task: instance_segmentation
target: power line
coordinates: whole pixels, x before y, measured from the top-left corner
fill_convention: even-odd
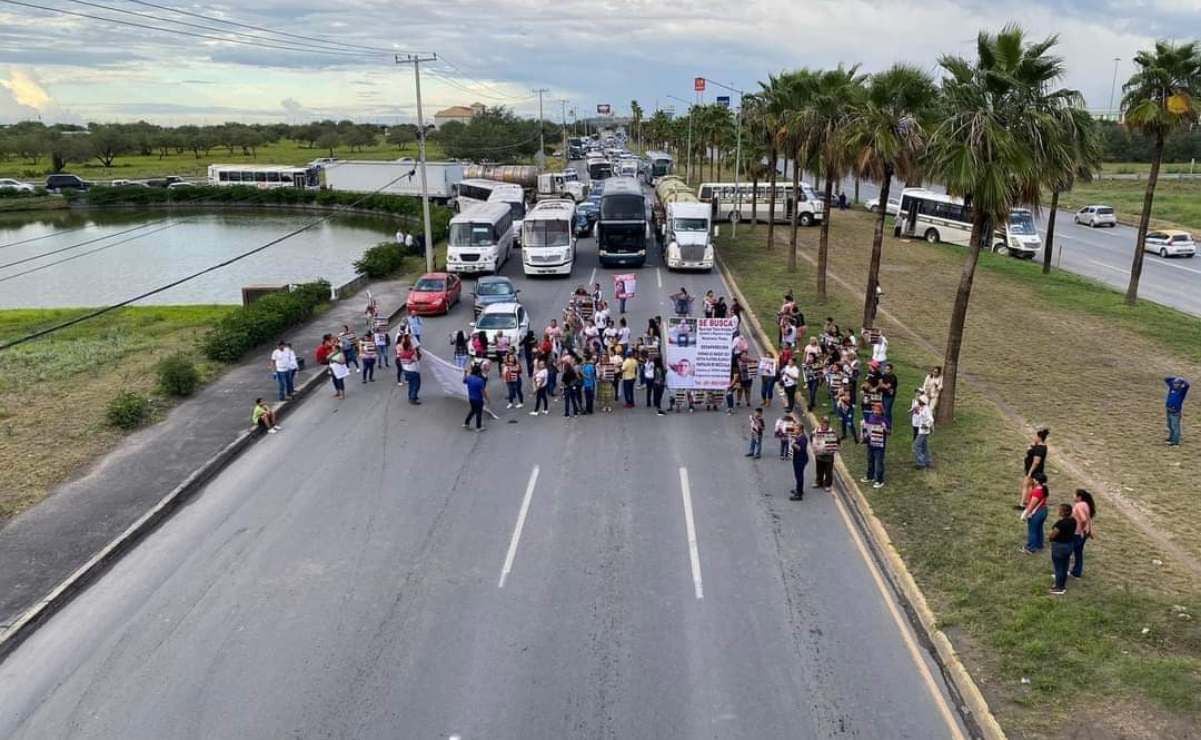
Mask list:
[[[460,76],[472,81],[484,87],[488,87],[498,93],[503,94],[503,91],[488,83],[481,81],[470,76],[463,70],[461,66],[457,65],[443,55],[439,55],[440,61],[459,73]]]
[[[32,237],[0,245],[0,249],[26,244],[45,239],[60,236],[64,234],[91,228],[92,224],[85,224],[85,225],[59,231],[34,237]]]
[[[427,73],[443,82],[472,95],[503,102],[516,103],[522,102],[533,99],[536,95],[517,98],[512,96],[497,96],[471,89],[463,84],[452,78],[447,76],[442,70],[427,68]]]
[[[177,226],[181,221],[154,230],[133,236],[90,250],[26,270],[6,276],[0,278],[1,283],[67,262],[97,253],[151,235],[158,233]]]
[[[33,261],[56,254],[74,249],[125,234],[157,224],[168,219],[162,218],[132,228],[88,240],[75,244],[56,249],[40,254],[14,261],[6,264],[0,265],[0,270]]]
[[[339,214],[330,213],[260,246],[237,255],[222,262],[115,304],[102,308],[4,343],[0,343],[0,351],[25,343],[100,316],[178,286],[184,283],[228,266],[271,247],[321,224]],[[366,194],[349,204],[346,208],[353,208],[368,198],[377,194],[409,175],[401,175],[386,183],[376,190]],[[432,235],[427,233],[424,238],[432,240]]]

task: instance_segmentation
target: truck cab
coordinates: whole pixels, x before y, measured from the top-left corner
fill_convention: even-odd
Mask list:
[[[712,270],[714,263],[712,209],[709,204],[697,202],[674,202],[666,204],[664,222],[665,261],[669,270]]]
[[[577,174],[573,171],[569,173],[545,173],[538,176],[537,198],[556,198],[566,196],[578,203],[585,198],[585,188],[578,180]]]

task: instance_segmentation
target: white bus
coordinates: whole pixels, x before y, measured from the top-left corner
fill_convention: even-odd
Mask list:
[[[571,199],[541,200],[525,215],[522,227],[522,262],[524,275],[544,275],[549,274],[570,275],[574,264],[576,241],[574,233],[575,203]]]
[[[306,189],[320,187],[320,167],[314,166],[263,165],[251,164],[231,165],[213,164],[208,166],[208,184],[212,186],[247,186],[261,189],[290,188]]]
[[[519,246],[521,222],[525,212],[525,200],[523,187],[516,184],[484,179],[464,179],[455,186],[455,207],[458,212],[463,213],[481,204],[493,202],[502,202],[508,204],[512,213]]]
[[[898,237],[920,238],[932,243],[944,242],[964,246],[970,246],[973,216],[971,207],[963,204],[963,199],[923,189],[904,189],[902,194],[893,234]],[[1011,211],[1007,223],[995,227],[990,244],[991,250],[999,254],[1031,260],[1043,247],[1031,210],[1018,208]]]
[[[736,184],[730,183],[702,183],[698,191],[698,199],[710,204],[717,197],[715,221],[724,220],[734,222],[751,219],[753,203],[752,196],[756,191],[756,187],[749,182]],[[799,226],[811,226],[821,221],[824,215],[824,205],[808,183],[800,183],[801,197],[794,200],[792,183],[778,182],[776,186],[776,200],[775,219],[777,223],[791,223],[792,214],[795,207]],[[769,217],[770,183],[761,182],[757,185],[757,219],[766,223]]]
[[[672,174],[674,173],[673,159],[670,155],[664,152],[654,151],[650,151],[646,155],[650,168],[649,176],[652,184],[656,184],[659,178]]]
[[[453,217],[450,221],[447,256],[447,271],[458,274],[469,273],[497,272],[508,259],[513,248],[514,234],[513,220],[509,207],[503,203],[483,203],[475,206]]]

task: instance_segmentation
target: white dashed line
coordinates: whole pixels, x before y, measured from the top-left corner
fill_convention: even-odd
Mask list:
[[[503,588],[508,575],[512,569],[523,528],[529,510],[539,473],[539,466],[534,466],[524,496],[498,583],[498,588]]]
[[[696,530],[694,522],[691,496],[687,468],[681,467],[679,471],[689,552],[695,595],[697,599],[703,599],[703,587]]]

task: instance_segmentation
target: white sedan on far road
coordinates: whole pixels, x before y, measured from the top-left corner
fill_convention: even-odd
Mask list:
[[[896,216],[899,211],[899,199],[890,198],[887,203],[886,210],[888,215]],[[879,198],[877,197],[867,201],[865,205],[866,209],[874,213],[878,212],[879,206]]]
[[[2,178],[0,181],[0,190],[8,190],[20,192],[26,192],[30,193],[34,192],[34,187],[31,185],[14,179]]]

